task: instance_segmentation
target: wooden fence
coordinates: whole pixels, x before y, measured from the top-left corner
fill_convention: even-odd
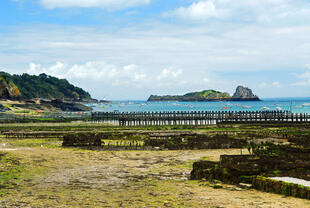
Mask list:
[[[232,111],[177,111],[175,112],[93,112],[91,116],[93,121],[98,121],[123,126],[133,126],[178,125],[209,125],[221,123],[238,123],[243,122],[247,123],[268,122],[288,122],[299,123],[310,122],[310,118],[308,114],[304,113],[291,113],[288,111],[238,111],[240,112]]]

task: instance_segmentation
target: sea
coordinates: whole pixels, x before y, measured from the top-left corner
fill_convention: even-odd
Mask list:
[[[94,112],[161,112],[184,111],[281,111],[289,111],[295,113],[310,113],[310,97],[308,98],[266,98],[261,101],[214,101],[192,102],[179,102],[175,101],[155,102],[149,102],[138,100],[125,100],[113,101],[106,103],[86,104],[91,107],[92,107]]]

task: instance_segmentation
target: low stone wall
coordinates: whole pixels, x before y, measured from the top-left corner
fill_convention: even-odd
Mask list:
[[[77,147],[94,146],[101,146],[101,144],[102,144],[100,135],[83,133],[78,133],[80,134],[68,134],[63,136],[63,142],[62,146],[67,147]]]
[[[273,193],[282,194],[288,196],[292,196],[300,198],[309,199],[310,199],[310,187],[306,187],[301,185],[290,183],[280,181],[260,176],[258,176],[253,179],[252,184],[254,188],[260,190]]]
[[[236,139],[228,135],[224,134],[218,135],[220,134],[212,135],[192,134],[194,135],[184,136],[169,136],[160,138],[156,138],[152,137],[146,140],[144,144],[154,147],[161,147],[165,149],[173,150],[188,149],[218,149],[237,148],[241,148],[246,146],[246,141],[241,139]]]
[[[123,143],[127,141],[130,143],[128,146],[137,146],[138,141],[142,142],[144,147],[150,147],[153,149],[160,149],[179,150],[190,149],[188,150],[197,149],[214,149],[237,148],[241,148],[246,146],[246,141],[242,139],[237,139],[225,134],[206,135],[189,132],[136,132],[87,132],[71,133],[63,135],[63,146],[101,146],[101,140],[115,140],[120,141],[118,147]]]
[[[221,155],[220,162],[204,161],[198,161],[193,164],[193,169],[191,173],[191,179],[195,180],[204,179],[211,181],[215,180],[219,180],[225,183],[230,184],[248,183],[253,185],[254,188],[265,191],[303,198],[310,199],[310,187],[306,187],[269,178],[267,177],[277,177],[282,176],[302,179],[310,181],[310,163],[308,151],[299,151],[299,149],[288,149],[284,156],[271,156],[269,157],[265,155]]]
[[[226,183],[235,184],[242,182],[246,182],[251,183],[252,178],[258,175],[269,177],[277,177],[282,176],[298,178],[310,181],[310,161],[307,157],[308,153],[300,151],[299,155],[295,154],[290,156],[287,155],[283,156],[274,156],[270,157],[263,155],[264,156],[254,155],[221,155],[219,162],[203,161],[198,161],[193,164],[193,169],[191,173],[191,179],[201,179],[203,178],[211,180],[215,179],[220,180]]]

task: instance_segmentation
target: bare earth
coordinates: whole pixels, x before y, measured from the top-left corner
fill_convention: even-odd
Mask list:
[[[221,154],[239,154],[241,150],[214,150],[192,151],[121,151],[117,152],[91,151],[73,149],[51,148],[33,148],[9,147],[1,151],[9,151],[21,159],[22,163],[28,168],[28,173],[23,177],[23,181],[12,190],[10,195],[0,197],[0,207],[129,207],[243,207],[254,207],[261,208],[270,207],[274,208],[279,207],[310,207],[310,201],[247,189],[241,189],[235,186],[227,185],[217,189],[207,182],[187,180],[191,169],[192,162],[201,158],[217,160]]]

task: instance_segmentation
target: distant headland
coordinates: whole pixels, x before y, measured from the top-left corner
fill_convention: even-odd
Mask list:
[[[152,102],[153,101],[260,101],[259,97],[253,94],[252,90],[246,87],[242,86],[238,86],[235,92],[232,97],[229,93],[217,91],[211,89],[198,92],[191,92],[184,95],[164,95],[166,96],[151,95],[148,99],[148,101]]]
[[[37,75],[30,75],[25,73],[21,75],[14,75],[4,72],[0,72],[0,112],[29,111],[91,111],[91,108],[82,104],[97,101],[91,98],[90,94],[82,89],[71,84],[65,79],[59,79],[55,77],[44,74]]]

